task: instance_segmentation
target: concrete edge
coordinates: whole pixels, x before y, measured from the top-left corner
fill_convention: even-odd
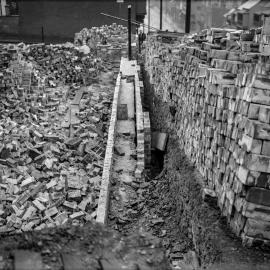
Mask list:
[[[144,133],[144,115],[142,106],[141,93],[141,83],[139,79],[138,73],[141,67],[137,65],[136,68],[134,84],[135,90],[135,100],[136,120],[137,144],[137,164],[135,174],[136,179],[141,179],[142,177],[143,172],[145,168],[145,157],[144,140],[145,142]]]
[[[115,140],[117,116],[117,109],[119,97],[121,79],[121,75],[119,71],[119,73],[116,82],[114,93],[112,108],[110,123],[108,134],[107,144],[106,149],[104,163],[103,167],[102,178],[99,197],[97,211],[96,221],[103,224],[107,223],[108,210],[109,206],[110,192],[110,181],[113,162],[114,142]]]

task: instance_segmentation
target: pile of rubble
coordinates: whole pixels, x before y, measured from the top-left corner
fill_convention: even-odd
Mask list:
[[[39,44],[33,45],[19,44],[15,45],[4,45],[0,47],[0,167],[0,233],[11,233],[46,228],[64,224],[68,221],[75,225],[81,224],[95,218],[104,159],[114,85],[115,71],[120,61],[119,55],[110,57],[106,54],[98,58],[92,54],[85,54],[72,44],[50,45]],[[109,70],[114,72],[109,72],[105,83],[101,82],[102,72]]]
[[[115,23],[111,24],[113,25],[105,25],[100,27],[84,28],[79,32],[75,34],[74,44],[81,44],[79,45],[88,44],[91,48],[93,44],[101,45],[105,45],[108,43],[110,44],[118,47],[127,43],[128,31],[127,27],[125,27],[122,25],[118,25]]]
[[[238,31],[227,29],[209,29],[194,35],[185,37],[173,44],[159,42],[156,36],[150,37],[147,42],[146,51],[146,68],[150,76],[151,83],[155,86],[156,95],[169,104],[171,110],[168,116],[168,128],[178,134],[179,143],[189,158],[198,168],[205,180],[205,196],[217,196],[219,206],[234,232],[242,238],[244,243],[249,244],[270,244],[269,224],[270,202],[269,178],[270,172],[270,136],[269,99],[270,82],[268,77],[269,73],[269,52],[270,21],[267,17],[262,28],[245,31]]]
[[[32,231],[21,234],[7,236],[0,243],[0,270],[16,270],[20,269],[35,270],[52,269],[56,270],[85,269],[102,269],[106,270],[115,269],[138,269],[149,270],[154,269],[165,270],[170,269],[168,262],[158,240],[149,234],[136,232],[138,233],[132,235],[124,236],[96,223],[89,222],[83,226],[69,226],[69,224],[59,227],[51,228],[40,231]]]

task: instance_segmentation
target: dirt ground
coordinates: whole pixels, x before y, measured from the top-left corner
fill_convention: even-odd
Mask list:
[[[89,223],[84,226],[78,227],[67,225],[65,227],[48,229],[10,236],[0,236],[0,269],[7,270],[38,270],[51,269],[56,270],[60,269],[71,270],[110,270],[117,269],[144,270],[157,269],[164,270],[168,269],[168,265],[166,261],[165,254],[161,248],[158,240],[146,234],[138,234],[125,237],[98,224]],[[29,268],[23,268],[28,258],[31,262]]]
[[[145,107],[150,111],[151,125],[152,131],[168,132],[170,135],[165,155],[157,151],[152,152],[152,165],[151,170],[145,177],[145,182],[141,184],[136,182],[127,186],[134,199],[123,205],[114,191],[118,189],[116,178],[111,196],[112,201],[111,212],[109,217],[111,226],[127,235],[131,233],[145,231],[159,238],[172,265],[177,269],[218,269],[222,270],[231,269],[270,269],[270,249],[248,248],[243,247],[240,240],[231,233],[217,206],[216,201],[203,201],[201,191],[201,177],[193,165],[187,159],[178,144],[176,135],[171,132],[166,125],[167,121],[167,116],[170,112],[170,107],[155,97],[146,74],[144,74],[145,94]],[[162,169],[163,158],[165,167]],[[116,211],[121,207],[121,212]]]
[[[160,240],[147,233],[142,233],[130,234],[126,237],[116,232],[94,223],[89,222],[84,226],[74,226],[67,224],[62,227],[47,229],[40,231],[35,231],[19,234],[0,236],[0,270],[20,270],[24,269],[31,270],[51,269],[80,270],[88,269],[93,270],[104,270],[121,269],[140,270],[155,269],[166,270],[170,268],[164,251],[161,247]],[[112,76],[109,72],[101,72],[99,79],[99,83],[105,86],[113,87],[114,83]]]

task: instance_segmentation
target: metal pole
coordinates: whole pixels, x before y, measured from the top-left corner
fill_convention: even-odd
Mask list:
[[[132,56],[131,40],[131,5],[128,5],[128,53],[129,61],[131,60]]]
[[[185,28],[185,33],[190,33],[190,24],[191,8],[191,0],[186,0],[186,13]]]
[[[150,33],[150,0],[148,0],[148,33]]]
[[[114,16],[104,13],[99,13],[104,16],[105,16],[119,20],[127,22],[129,21],[126,19],[124,19],[120,17]],[[141,25],[142,23],[135,20],[131,20],[132,24],[139,25]],[[159,29],[146,24],[142,24],[144,25],[143,26],[151,27],[150,28],[158,31]]]
[[[163,2],[164,1],[160,0],[160,30],[162,30],[162,22],[163,8]]]
[[[42,25],[41,32],[42,43],[44,43],[44,29]]]

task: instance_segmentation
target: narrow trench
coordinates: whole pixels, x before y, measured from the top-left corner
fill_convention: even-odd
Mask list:
[[[132,153],[136,153],[135,124],[126,120],[117,120],[117,133],[115,143],[115,152],[116,160],[114,160],[114,168],[112,176],[110,195],[110,206],[108,218],[108,225],[112,228],[126,235],[130,235],[139,231],[157,237],[164,248],[167,249],[167,256],[171,261],[183,258],[182,254],[183,248],[177,239],[179,234],[178,227],[173,225],[177,223],[174,214],[174,208],[169,201],[164,200],[164,197],[170,197],[169,182],[163,183],[166,179],[161,179],[164,172],[164,164],[166,151],[161,151],[157,149],[152,149],[151,154],[151,166],[144,174],[144,181],[138,180],[130,173],[136,164],[136,157]],[[144,107],[150,108],[150,101],[146,94],[143,103]],[[120,91],[120,104],[128,101],[121,96],[121,89]],[[122,162],[126,162],[124,168]],[[122,83],[127,84],[123,79]],[[174,253],[171,252],[172,247]],[[160,131],[156,129],[153,131]]]
[[[151,177],[153,178],[162,172],[162,171],[164,167],[164,159],[166,152],[156,149],[155,149],[151,151],[151,170],[150,168],[151,173]]]
[[[110,194],[110,206],[108,220],[109,226],[125,235],[142,232],[158,240],[166,252],[167,257],[174,269],[208,269],[209,265],[216,263],[219,267],[211,269],[226,270],[228,266],[243,265],[243,269],[254,270],[253,265],[258,264],[263,267],[270,258],[266,253],[259,250],[243,248],[240,240],[231,233],[215,202],[203,200],[202,195],[201,177],[193,165],[188,160],[179,146],[177,136],[167,128],[168,119],[173,120],[173,112],[168,104],[164,103],[154,95],[154,91],[145,72],[143,78],[145,91],[143,108],[150,113],[151,130],[169,133],[167,146],[164,152],[154,149],[151,154],[151,167],[144,173],[144,181],[137,180],[132,173],[128,173],[128,167],[136,166],[136,151],[134,123],[131,124],[131,131],[116,135],[116,146],[120,146],[119,156],[120,160],[129,160],[129,165],[114,171],[112,177],[112,186]],[[219,268],[220,262],[225,265]],[[122,126],[127,127],[123,121]],[[250,258],[248,264],[246,258]]]

